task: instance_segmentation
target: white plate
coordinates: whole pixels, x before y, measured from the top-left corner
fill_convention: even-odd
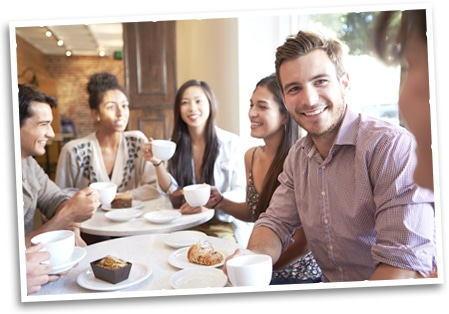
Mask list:
[[[222,270],[214,268],[205,268],[201,269],[193,268],[188,269],[184,269],[177,272],[171,276],[170,281],[171,286],[176,289],[202,288],[206,288],[223,287],[227,284],[227,277]]]
[[[90,267],[85,271],[80,274],[77,278],[77,283],[82,287],[90,290],[103,291],[111,291],[115,290],[124,289],[137,284],[148,278],[152,274],[152,270],[145,264],[131,261],[132,265],[129,276],[129,278],[116,284],[113,284],[103,280],[95,278],[92,270]]]
[[[195,243],[202,240],[207,240],[207,234],[203,233],[205,232],[190,230],[186,230],[182,231],[178,231],[170,233],[164,240],[164,243],[171,247],[175,249],[178,249],[183,247],[190,246]]]
[[[53,271],[49,274],[56,274],[61,273],[72,268],[73,266],[83,259],[86,254],[86,250],[84,248],[80,247],[75,247],[73,252],[69,260],[59,265],[53,267]]]
[[[143,208],[144,204],[143,201],[137,200],[133,200],[132,203],[132,207],[129,208],[139,209]],[[106,205],[103,205],[102,208],[103,210],[107,211],[123,209],[124,208],[111,208],[110,204]]]
[[[138,217],[142,214],[141,210],[133,208],[126,208],[124,209],[120,209],[112,210],[106,213],[105,212],[105,216],[111,220],[120,222],[127,221],[134,218]]]
[[[182,216],[181,212],[179,210],[171,209],[167,209],[163,210],[158,210],[146,213],[143,217],[150,222],[160,224],[168,223]]]
[[[175,251],[169,255],[168,260],[169,264],[173,266],[181,269],[192,268],[213,268],[222,266],[227,256],[231,255],[230,254],[229,252],[225,252],[221,249],[214,248],[218,251],[223,254],[223,258],[222,262],[214,265],[209,266],[193,263],[192,263],[188,260],[187,253],[190,247],[184,247]]]
[[[164,243],[173,248],[180,248],[190,246],[195,243],[199,241],[207,239],[207,235],[205,233],[198,231],[194,231],[187,230],[183,231],[173,232],[164,239]]]

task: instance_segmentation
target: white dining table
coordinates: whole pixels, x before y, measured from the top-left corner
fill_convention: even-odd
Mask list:
[[[185,214],[171,222],[167,223],[154,223],[149,221],[144,217],[146,213],[164,208],[172,208],[169,199],[164,195],[159,198],[143,202],[143,208],[138,208],[141,212],[140,216],[127,221],[113,221],[106,217],[107,210],[100,208],[94,213],[93,217],[86,221],[81,223],[80,227],[82,232],[94,235],[101,236],[121,237],[126,236],[172,232],[192,228],[208,221],[214,217],[215,210],[206,208],[203,212],[194,214]]]
[[[175,289],[170,283],[171,276],[185,268],[168,261],[180,248],[172,247],[166,244],[166,238],[174,233],[164,233],[162,234],[150,234],[118,238],[100,242],[85,247],[86,253],[83,259],[66,274],[61,276],[59,280],[44,285],[40,291],[26,297],[26,301],[43,301],[89,299],[121,297],[133,297],[141,295],[150,296],[172,295],[187,289]],[[134,271],[138,272],[138,276],[146,276],[144,280],[135,284],[129,283],[127,288],[115,290],[114,284],[100,285],[98,290],[95,282],[87,289],[77,282],[91,272],[90,262],[95,261],[107,255],[112,255],[133,263]],[[215,237],[207,236],[206,240],[210,243],[226,257],[231,254],[240,246],[232,241]],[[210,292],[210,288],[199,289],[195,287],[195,291]],[[231,287],[228,282],[223,288],[211,288],[213,289],[223,289]],[[131,268],[130,279],[133,274],[133,268]],[[120,285],[127,284],[125,280]],[[221,265],[215,269],[221,269]],[[143,272],[141,267],[146,268]],[[133,280],[138,281],[138,277]]]

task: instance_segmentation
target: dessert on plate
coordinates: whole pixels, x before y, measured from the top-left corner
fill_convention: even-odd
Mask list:
[[[187,253],[187,255],[189,262],[202,265],[211,266],[219,264],[223,261],[224,256],[218,251],[214,247],[210,242],[203,240],[191,245]]]
[[[132,206],[132,196],[130,192],[128,191],[124,192],[117,193],[114,199],[111,203],[111,208],[131,208]]]
[[[90,263],[95,277],[102,280],[115,284],[122,281],[128,279],[132,264],[132,263],[116,257],[108,255],[100,259]]]

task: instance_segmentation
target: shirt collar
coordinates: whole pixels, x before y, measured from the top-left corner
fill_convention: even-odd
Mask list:
[[[352,110],[347,106],[344,118],[341,125],[336,138],[333,145],[355,145],[357,138],[358,131],[359,127],[359,123],[360,119],[359,114]]]

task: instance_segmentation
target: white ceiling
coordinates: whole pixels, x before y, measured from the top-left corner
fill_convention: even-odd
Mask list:
[[[123,49],[123,45],[122,24],[118,23],[110,24],[95,24],[65,25],[37,27],[16,27],[16,34],[35,47],[45,55],[57,55],[64,56],[67,50],[72,51],[72,56],[98,56],[101,49],[105,52],[107,56],[112,56],[115,51]],[[48,29],[54,34],[49,39],[45,34]],[[57,44],[58,39],[63,40],[64,44],[61,48]]]

